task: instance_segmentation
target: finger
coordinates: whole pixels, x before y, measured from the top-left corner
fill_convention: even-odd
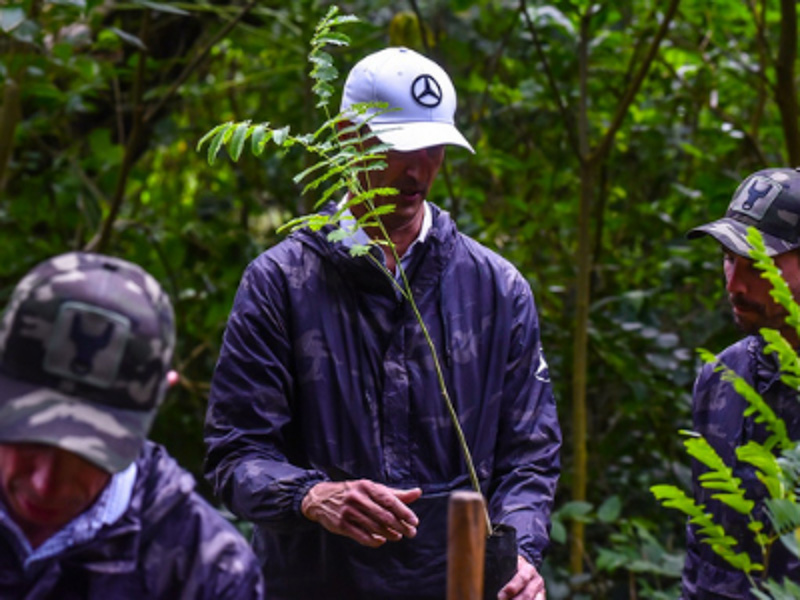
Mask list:
[[[342,515],[342,524],[348,530],[353,529],[361,531],[375,540],[379,540],[383,543],[388,540],[396,541],[402,538],[402,527],[391,513],[367,498],[361,498],[344,508]]]
[[[352,539],[362,545],[374,548],[378,547],[386,543],[387,539],[383,536],[377,534],[363,526],[350,521],[341,521],[336,529],[331,529],[332,532]]]
[[[524,589],[526,581],[518,572],[500,591],[498,595],[499,600],[508,600],[514,598]]]
[[[406,490],[402,490],[394,488],[389,488],[391,492],[395,494],[398,499],[405,504],[409,504],[412,503],[421,497],[422,493],[421,488],[417,487]]]
[[[396,495],[396,491],[384,486],[376,486],[371,492],[371,498],[381,510],[373,512],[372,516],[388,529],[393,529],[409,537],[415,536],[419,520],[415,513],[403,503],[401,499]],[[416,498],[420,495],[412,490],[411,496]]]
[[[518,570],[512,579],[503,587],[498,595],[499,600],[519,599],[522,600],[537,600],[538,594],[543,595],[540,600],[544,600],[545,589],[544,582],[535,567],[528,562],[521,554],[518,558]]]
[[[407,490],[400,490],[386,487],[385,490],[387,494],[380,497],[391,504],[391,510],[401,519],[415,526],[419,524],[415,513],[408,505],[419,499],[423,491],[419,488],[415,488]]]

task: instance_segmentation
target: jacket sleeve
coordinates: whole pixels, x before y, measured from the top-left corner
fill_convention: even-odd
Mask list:
[[[207,450],[205,472],[218,497],[239,517],[280,530],[312,524],[302,517],[300,510],[302,499],[310,487],[326,478],[322,472],[300,466],[303,452],[290,446],[299,436],[293,434],[292,396],[294,389],[291,346],[286,315],[288,310],[284,288],[286,284],[282,272],[263,254],[247,268],[240,284],[224,335],[223,344],[212,382],[205,431]]]
[[[560,472],[559,452],[561,443],[561,434],[547,365],[540,341],[538,319],[532,293],[528,284],[518,275],[515,284],[510,350],[504,376],[503,402],[495,460],[495,472],[489,493],[490,516],[494,521],[513,525],[517,531],[518,545],[523,556],[536,566],[541,564],[544,552],[549,543],[550,517],[557,482]]]

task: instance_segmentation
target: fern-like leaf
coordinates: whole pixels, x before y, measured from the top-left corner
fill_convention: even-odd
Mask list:
[[[232,133],[229,151],[231,157],[235,162],[240,158],[246,139],[252,132],[253,128],[251,128],[249,119],[237,124]]]
[[[794,297],[786,281],[779,270],[775,265],[772,257],[768,256],[760,231],[751,225],[748,229],[747,240],[751,247],[750,256],[755,260],[755,266],[763,271],[762,276],[770,281],[772,285],[771,295],[787,312],[786,322],[800,337],[800,306],[794,301]]]

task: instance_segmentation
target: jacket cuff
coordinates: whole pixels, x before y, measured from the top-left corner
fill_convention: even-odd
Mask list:
[[[302,512],[302,502],[309,490],[315,485],[321,482],[330,480],[326,477],[321,475],[318,477],[309,479],[303,482],[298,488],[293,499],[292,508],[296,515],[304,519],[306,519]]]

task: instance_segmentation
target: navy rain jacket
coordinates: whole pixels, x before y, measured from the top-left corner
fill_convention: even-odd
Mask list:
[[[93,539],[71,547],[54,556],[35,561],[25,569],[22,560],[24,551],[17,537],[9,528],[9,517],[0,509],[0,599],[10,600],[260,600],[263,593],[261,575],[255,556],[244,538],[212,507],[193,491],[194,481],[190,474],[181,469],[161,446],[147,441],[137,461],[138,472],[128,509],[116,522],[101,529]]]
[[[206,426],[207,476],[221,499],[236,514],[255,523],[255,549],[263,564],[270,599],[339,598],[443,598],[445,585],[447,504],[449,491],[469,487],[465,466],[435,374],[429,350],[408,303],[399,298],[391,281],[366,257],[352,258],[340,243],[328,243],[324,234],[301,230],[259,256],[245,271],[229,319],[212,386]],[[433,226],[422,247],[416,247],[408,271],[415,298],[441,358],[447,385],[464,429],[493,521],[517,527],[520,553],[538,566],[549,539],[550,512],[559,471],[560,432],[547,367],[540,344],[538,319],[530,287],[511,264],[458,231],[448,214],[433,206]],[[423,497],[410,506],[420,518],[417,537],[371,549],[329,532],[301,516],[300,505],[308,489],[320,481],[364,478],[399,488],[422,487]]]
[[[756,476],[754,468],[737,460],[735,449],[752,440],[763,443],[769,435],[762,424],[755,423],[753,416],[745,418],[743,413],[749,405],[734,389],[731,383],[722,381],[720,372],[715,372],[712,364],[706,364],[695,382],[693,412],[694,430],[703,435],[728,466],[732,467],[734,476],[741,478],[747,498],[757,502],[756,515],[762,522],[769,523],[769,519],[764,513],[763,499],[768,496],[766,490]],[[780,418],[786,422],[789,439],[800,440],[800,407],[797,393],[780,381],[776,357],[763,354],[764,341],[760,336],[749,336],[731,346],[718,356],[719,361],[742,377],[758,391]],[[746,576],[715,554],[709,545],[701,541],[694,525],[687,525],[687,554],[683,572],[682,596],[685,600],[748,599],[753,598]],[[699,486],[698,477],[705,469],[694,460],[692,470],[695,501],[706,506],[730,536],[740,542],[738,550],[749,552],[752,558],[763,562],[760,551],[747,527],[747,518],[710,497],[715,492]],[[794,581],[800,581],[800,562],[779,542],[775,542],[769,561],[769,577],[780,580],[788,576]]]

